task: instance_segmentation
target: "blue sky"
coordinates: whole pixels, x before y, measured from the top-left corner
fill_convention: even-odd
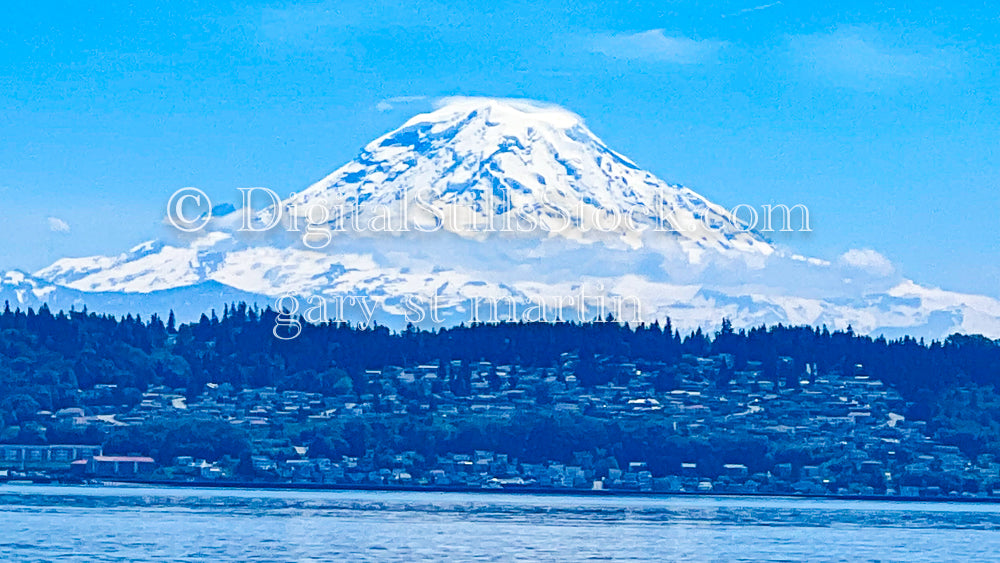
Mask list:
[[[1000,36],[1000,9],[984,3],[842,2],[828,8],[797,1],[573,3],[538,1],[401,4],[397,2],[160,4],[9,3],[0,24],[0,266],[34,271],[60,257],[118,252],[157,235],[168,195],[184,185],[201,187],[217,202],[237,200],[239,187],[266,186],[282,193],[300,190],[349,160],[364,144],[449,94],[529,98],[560,104],[580,114],[608,144],[666,180],[684,184],[724,206],[803,203],[811,209],[814,233],[775,238],[808,254],[830,259],[852,248],[876,248],[918,283],[1000,296]]]

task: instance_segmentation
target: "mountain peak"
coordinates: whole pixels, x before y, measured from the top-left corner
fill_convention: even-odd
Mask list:
[[[693,256],[711,250],[769,254],[773,248],[755,233],[746,232],[729,212],[688,189],[667,184],[604,144],[575,113],[554,105],[519,99],[471,98],[445,98],[433,112],[415,116],[398,128],[369,143],[354,160],[284,203],[303,217],[316,203],[328,207],[332,224],[368,224],[372,221],[410,226],[436,225],[463,237],[480,238],[516,221],[535,226],[540,239],[556,236],[584,242],[615,241],[636,249],[650,233],[669,223],[673,228],[654,236],[673,239]],[[398,211],[404,208],[415,210],[412,214]]]
[[[441,148],[449,154],[460,154],[466,158],[472,157],[479,161],[502,158],[510,153],[529,153],[534,146],[547,146],[554,149],[573,150],[573,145],[588,144],[629,166],[635,167],[634,163],[605,146],[584,124],[583,119],[575,113],[556,105],[524,99],[473,97],[450,97],[439,100],[435,110],[414,116],[398,128],[376,139],[366,146],[360,158],[388,153],[395,154],[402,147],[412,148],[415,153],[425,156]]]
[[[583,125],[583,119],[576,114],[560,106],[527,99],[476,97],[459,97],[444,98],[439,100],[434,111],[416,116],[408,121],[404,126],[427,122],[450,122],[454,120],[479,116],[493,124],[498,125],[531,127],[544,126],[560,129],[568,129]]]

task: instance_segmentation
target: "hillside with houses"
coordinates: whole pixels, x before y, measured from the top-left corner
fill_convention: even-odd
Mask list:
[[[0,378],[3,425],[0,438],[0,479],[73,482],[130,480],[356,487],[414,487],[531,490],[565,489],[641,492],[1000,497],[1000,465],[995,440],[1000,401],[993,391],[998,344],[986,339],[959,336],[944,342],[887,341],[822,329],[774,327],[752,332],[680,335],[667,327],[632,327],[609,320],[579,325],[485,324],[434,333],[412,330],[401,333],[344,326],[316,326],[299,343],[266,340],[270,312],[227,307],[222,317],[179,327],[158,320],[116,319],[84,313],[7,312],[0,316]],[[939,377],[897,372],[908,360],[936,367]]]

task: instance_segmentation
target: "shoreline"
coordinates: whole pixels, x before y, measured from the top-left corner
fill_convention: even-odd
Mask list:
[[[401,485],[299,483],[236,481],[184,481],[143,479],[139,480],[98,480],[91,482],[63,482],[55,480],[46,483],[30,481],[8,481],[0,484],[0,492],[6,484],[21,484],[79,487],[127,487],[144,486],[172,488],[270,490],[399,492],[458,493],[556,496],[672,498],[731,498],[738,499],[773,498],[795,500],[829,500],[988,504],[1000,504],[1000,497],[960,497],[938,496],[931,497],[886,495],[855,495],[776,493],[649,491],[610,489],[582,489],[524,486],[512,486],[492,488]]]

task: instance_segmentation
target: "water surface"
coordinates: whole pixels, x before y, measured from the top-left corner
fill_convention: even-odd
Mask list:
[[[0,559],[14,561],[275,561],[554,560],[703,560],[707,561],[814,560],[908,560],[912,561],[985,560],[1000,558],[1000,505],[989,504],[694,497],[594,497],[477,493],[330,491],[0,485]]]

